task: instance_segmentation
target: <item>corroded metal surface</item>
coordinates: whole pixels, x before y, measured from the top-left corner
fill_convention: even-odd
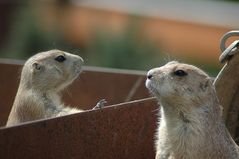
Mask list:
[[[154,136],[156,125],[157,111],[155,111],[158,107],[156,101],[152,99],[147,99],[113,106],[98,110],[90,111],[47,120],[38,121],[13,127],[0,129],[0,158],[9,159],[11,158],[38,159],[46,158],[51,159],[69,159],[73,158],[88,159],[129,159],[153,159],[155,155],[153,144]]]
[[[1,126],[5,125],[6,121],[12,106],[17,89],[20,78],[20,69],[19,65],[4,64],[0,64],[0,69],[1,73],[0,80],[0,126]]]
[[[120,74],[116,72],[101,72],[91,71],[85,70],[80,76],[78,80],[73,83],[65,94],[65,101],[71,105],[78,106],[82,108],[87,109],[92,108],[100,99],[105,98],[109,104],[115,104],[124,102],[128,96],[133,86],[138,79],[143,77],[146,75],[137,75],[125,73]],[[145,98],[149,96],[149,94],[144,85],[145,80],[142,80],[137,90],[131,99],[132,100],[138,99]]]
[[[214,83],[216,88],[217,93],[219,100],[223,107],[223,115],[227,126],[229,130],[229,131],[236,141],[238,143],[239,143],[238,139],[239,135],[238,123],[239,105],[238,106],[239,97],[238,92],[239,94],[239,81],[238,83],[239,75],[239,54],[237,53],[228,61],[227,62],[220,72],[216,78]]]

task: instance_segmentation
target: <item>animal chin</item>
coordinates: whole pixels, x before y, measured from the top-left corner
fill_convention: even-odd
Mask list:
[[[156,84],[151,81],[147,81],[146,84],[147,89],[148,88],[150,92],[156,96],[160,96],[160,95],[157,89],[156,88]]]
[[[157,89],[153,88],[150,90],[156,97],[160,97],[160,94]]]

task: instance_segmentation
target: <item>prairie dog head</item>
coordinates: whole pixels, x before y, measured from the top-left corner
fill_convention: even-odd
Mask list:
[[[212,93],[212,83],[210,77],[200,69],[194,66],[177,62],[176,61],[172,61],[161,67],[152,69],[147,73],[146,87],[156,96],[160,103],[165,102],[165,101],[171,104],[171,105],[183,103],[188,104],[195,103],[199,103],[208,96]]]
[[[23,83],[27,88],[48,91],[59,91],[64,88],[68,85],[73,82],[75,78],[77,78],[81,71],[82,66],[83,64],[83,60],[80,56],[71,54],[69,53],[58,50],[49,50],[51,51],[42,52],[35,55],[28,59],[25,64],[22,71],[21,78],[21,83]]]

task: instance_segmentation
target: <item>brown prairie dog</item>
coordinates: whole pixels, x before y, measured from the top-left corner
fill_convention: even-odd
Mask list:
[[[28,59],[22,69],[21,78],[19,86],[15,100],[7,122],[7,126],[15,125],[23,122],[51,117],[54,117],[77,112],[81,112],[83,110],[72,108],[66,107],[61,101],[59,94],[60,91],[65,88],[70,84],[77,78],[81,71],[83,60],[80,56],[75,55],[58,50],[50,50],[50,51],[39,53],[35,55]]]
[[[239,155],[238,148],[227,130],[222,118],[222,110],[217,97],[216,93],[209,76],[197,67],[172,61],[161,67],[150,70],[147,74],[146,86],[158,100],[161,107],[161,114],[160,121],[157,133],[156,150],[156,159],[238,159]]]

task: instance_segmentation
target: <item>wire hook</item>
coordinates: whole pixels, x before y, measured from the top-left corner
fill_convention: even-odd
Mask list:
[[[222,63],[227,60],[231,57],[236,53],[239,51],[239,40],[236,40],[226,48],[225,44],[228,38],[232,37],[233,36],[238,36],[239,38],[239,30],[235,30],[233,31],[227,32],[227,33],[223,35],[223,38],[222,36],[220,44],[220,48],[222,52],[222,53],[219,59],[220,62]]]
[[[238,36],[239,38],[239,30],[232,30],[234,31],[230,31],[223,35],[220,41],[220,48],[222,52],[226,50],[226,48],[225,44],[228,39],[229,38],[233,36]]]

